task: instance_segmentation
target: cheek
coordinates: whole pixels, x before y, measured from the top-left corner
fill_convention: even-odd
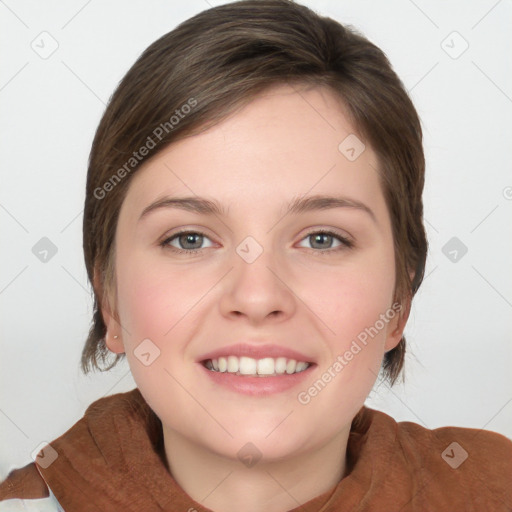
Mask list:
[[[356,258],[349,264],[334,268],[327,272],[310,273],[302,277],[302,291],[305,301],[318,316],[320,325],[325,333],[326,357],[322,359],[320,373],[326,372],[327,390],[322,392],[322,401],[327,400],[337,404],[340,399],[349,407],[357,407],[366,397],[379,373],[387,334],[397,313],[392,307],[395,281],[394,254],[391,248],[381,249],[370,252],[362,258]],[[351,393],[345,393],[348,385]],[[321,382],[318,387],[323,390]]]
[[[326,436],[337,434],[340,425],[344,425],[348,418],[353,418],[367,398],[378,377],[383,358],[386,335],[397,313],[392,309],[395,278],[393,250],[380,249],[337,269],[326,272],[311,273],[308,280],[303,281],[303,289],[314,310],[329,329],[323,328],[326,349],[315,374],[298,392],[295,398],[300,411],[309,418],[329,417],[329,422],[322,427]]]
[[[151,258],[133,253],[129,255],[120,251],[116,273],[118,285],[118,309],[121,320],[129,335],[125,337],[125,348],[133,349],[144,339],[149,338],[163,352],[172,351],[174,355],[183,350],[186,337],[183,336],[183,331],[188,328],[188,335],[192,334],[194,326],[201,325],[197,317],[202,310],[202,297],[207,296],[208,292],[219,278],[215,269],[188,266],[187,268],[169,264],[163,257]]]
[[[132,375],[140,390],[152,390],[148,394],[158,393],[162,381],[167,381],[169,377],[165,370],[170,368],[168,362],[181,360],[184,344],[180,344],[180,331],[188,318],[187,313],[193,304],[189,288],[184,286],[185,278],[167,272],[159,266],[138,258],[132,254],[129,258],[122,260],[116,270],[118,286],[118,311],[124,328],[123,337],[124,347]]]
[[[121,267],[117,273],[118,285],[118,304],[120,317],[129,333],[129,338],[132,343],[137,343],[139,336],[157,340],[170,328],[174,313],[172,306],[172,297],[174,293],[179,293],[179,290],[169,288],[167,281],[161,276],[157,281],[153,272],[135,264],[130,266],[130,272]]]
[[[331,336],[341,348],[349,340],[356,336],[362,330],[374,324],[392,305],[395,281],[393,250],[388,247],[386,251],[382,246],[379,250],[369,251],[362,257],[355,257],[344,262],[338,266],[333,265],[329,268],[319,266],[317,271],[312,267],[294,278],[300,285],[298,295],[304,298],[304,302],[313,310],[324,323]]]

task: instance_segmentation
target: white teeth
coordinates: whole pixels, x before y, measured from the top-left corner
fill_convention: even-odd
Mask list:
[[[286,372],[287,374],[291,374],[295,372],[297,363],[296,361],[292,359],[287,362],[286,368]]]
[[[224,357],[220,357],[218,361],[219,367],[219,371],[221,372],[225,372],[227,368],[227,363],[225,358]]]
[[[239,362],[237,357],[233,356],[229,356],[227,359],[228,362],[227,367],[227,371],[230,373],[235,373],[239,371]]]
[[[247,357],[241,357],[239,360],[239,372],[243,375],[255,375],[257,372],[257,360]]]
[[[208,360],[205,365],[209,370],[214,371],[231,373],[239,375],[256,376],[272,376],[297,373],[304,371],[310,366],[310,363],[288,359],[284,357],[273,358],[269,357],[257,360],[246,356],[238,357],[229,355],[228,357],[220,357],[217,359]]]
[[[287,361],[285,357],[280,357],[275,360],[275,372],[278,374],[284,374],[286,370],[286,361]]]
[[[257,373],[260,375],[270,375],[274,374],[275,365],[274,360],[273,358],[266,358],[258,360],[257,365]]]
[[[307,363],[303,362],[297,362],[296,367],[296,372],[300,372],[306,369],[308,365]]]

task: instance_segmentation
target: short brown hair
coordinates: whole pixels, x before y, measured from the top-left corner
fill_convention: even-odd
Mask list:
[[[115,301],[115,234],[119,212],[132,177],[141,164],[175,141],[208,128],[253,99],[265,89],[278,84],[300,84],[313,87],[325,86],[335,93],[346,108],[359,135],[370,144],[378,157],[380,180],[391,218],[395,251],[396,278],[395,299],[408,304],[423,280],[427,248],[423,219],[424,160],[421,125],[416,111],[402,83],[381,50],[356,31],[290,0],[243,0],[206,10],[187,20],[149,46],[125,75],[111,98],[97,130],[90,153],[83,224],[83,242],[85,262],[89,279],[93,283],[96,269],[99,286],[94,288],[94,311],[92,324],[82,355],[82,368],[85,374],[92,367],[102,370],[112,368],[124,354],[118,354],[108,367],[102,368],[109,354],[105,342],[106,328],[100,309],[104,300],[113,305]],[[383,372],[393,385],[404,366],[405,337],[399,344],[384,355]],[[143,158],[133,154],[144,146],[151,146],[155,147]]]

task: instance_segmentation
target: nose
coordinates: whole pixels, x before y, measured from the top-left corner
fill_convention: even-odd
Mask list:
[[[292,284],[284,269],[284,265],[278,265],[277,258],[272,255],[271,251],[265,250],[256,260],[250,263],[235,253],[233,259],[234,269],[228,274],[220,303],[221,314],[232,319],[243,319],[248,323],[254,326],[267,322],[279,323],[294,315],[297,305]]]

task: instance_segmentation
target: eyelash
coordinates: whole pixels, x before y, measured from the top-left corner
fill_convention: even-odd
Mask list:
[[[301,240],[301,241],[313,235],[319,234],[323,234],[331,236],[341,242],[342,245],[336,248],[323,250],[311,248],[311,250],[323,256],[333,254],[345,249],[350,249],[354,247],[354,243],[347,238],[340,235],[333,231],[319,229],[311,232],[305,235]],[[168,245],[171,241],[182,235],[189,234],[197,235],[208,238],[206,234],[198,231],[183,230],[174,234],[170,237],[168,237],[158,244],[163,248],[171,250],[173,252],[190,256],[195,255],[206,248],[194,249],[181,249]]]

